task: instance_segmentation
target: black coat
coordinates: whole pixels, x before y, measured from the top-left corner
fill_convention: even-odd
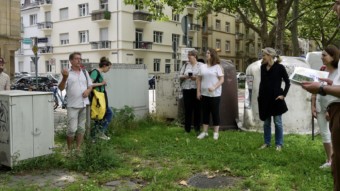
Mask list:
[[[282,99],[275,100],[278,96],[282,95],[286,98],[290,85],[290,81],[287,73],[285,67],[281,64],[275,62],[269,70],[266,70],[267,64],[261,64],[261,79],[259,89],[258,102],[260,119],[263,121],[271,116],[283,115],[282,114],[289,110],[288,109],[285,100],[280,100]],[[282,79],[285,83],[284,91],[281,87]]]

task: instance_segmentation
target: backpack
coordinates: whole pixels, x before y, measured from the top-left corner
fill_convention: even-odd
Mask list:
[[[101,120],[104,118],[106,111],[107,105],[108,107],[107,99],[107,95],[105,89],[105,85],[104,88],[104,92],[101,92],[97,91],[94,87],[89,96],[91,108],[91,119],[96,120]],[[98,74],[96,78],[93,82],[94,83],[100,82],[99,81],[100,74],[99,71],[96,69],[94,69],[88,73],[91,75],[94,70],[96,70]]]

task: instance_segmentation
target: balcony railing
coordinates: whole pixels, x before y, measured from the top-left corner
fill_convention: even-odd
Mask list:
[[[133,44],[133,48],[136,49],[152,49],[152,44],[153,44],[152,42],[140,41],[134,41]]]
[[[90,42],[92,49],[110,49],[111,47],[111,41],[97,41],[93,42]]]
[[[237,32],[235,36],[236,40],[242,40],[244,35],[245,34],[241,33]]]
[[[151,22],[152,20],[151,14],[144,11],[136,11],[134,12],[133,13],[133,20],[136,21],[140,21]]]
[[[92,21],[105,20],[110,20],[111,18],[111,12],[104,10],[97,10],[95,11],[94,11],[91,13]]]
[[[236,51],[236,56],[241,57],[243,56],[244,52],[239,50]]]
[[[46,46],[42,47],[38,47],[39,53],[44,54],[49,53],[53,53],[53,47],[51,46]]]
[[[192,23],[190,23],[189,26],[189,30],[192,31],[199,31],[200,29],[200,25]]]
[[[51,5],[53,1],[51,0],[38,0],[39,4],[42,5]]]
[[[45,22],[37,23],[39,29],[52,29],[53,27],[53,22],[49,21],[47,21]]]
[[[208,27],[206,26],[202,28],[203,35],[204,34],[212,34],[213,28],[212,26]]]

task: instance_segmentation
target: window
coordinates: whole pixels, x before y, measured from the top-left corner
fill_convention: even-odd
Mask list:
[[[180,62],[182,61],[178,60],[176,61],[178,62],[174,64],[174,70],[175,72],[180,71]]]
[[[188,42],[188,47],[193,47],[193,37],[189,37],[189,42],[188,40],[189,44]]]
[[[68,19],[68,8],[64,8],[60,9],[60,20],[64,20]]]
[[[180,35],[176,34],[172,34],[172,42],[175,42],[177,46],[176,45],[177,50],[179,45],[180,39]]]
[[[69,34],[67,33],[63,33],[61,34],[60,35],[60,45],[70,44],[69,43]]]
[[[172,20],[175,21],[179,22],[179,14],[176,14],[173,10],[172,15]]]
[[[226,41],[225,44],[225,50],[226,52],[230,52],[230,41]]]
[[[37,22],[37,14],[32,14],[34,15],[30,15],[30,25],[35,25]]]
[[[230,32],[230,24],[231,23],[227,22],[225,24],[225,32]]]
[[[69,61],[67,60],[60,60],[60,65],[61,71],[64,69],[69,69]]]
[[[220,20],[216,20],[216,22],[215,26],[216,30],[221,30],[221,21]]]
[[[143,58],[136,58],[135,60],[135,64],[143,64]]]
[[[84,3],[86,4],[79,4],[79,15],[80,17],[85,16],[87,16],[89,12],[88,5],[88,3]]]
[[[89,31],[87,30],[85,31],[79,31],[79,43],[88,43],[89,41]]]
[[[52,65],[49,61],[45,61],[46,68],[46,72],[52,72]]]
[[[30,71],[31,73],[35,72],[35,65],[33,61],[30,61]]]
[[[160,65],[161,59],[154,59],[154,72],[159,72],[160,70]]]
[[[153,38],[153,42],[158,43],[162,43],[163,32],[155,31],[154,30]]]
[[[108,10],[108,0],[100,0],[100,9],[104,10]]]
[[[221,40],[220,39],[216,39],[216,49],[221,49]]]
[[[18,68],[19,66],[18,72],[23,72],[24,70],[23,71],[24,67],[24,62],[23,61],[19,61],[18,64]]]
[[[170,73],[171,71],[170,67],[171,65],[170,64],[166,64],[165,67],[165,73]]]

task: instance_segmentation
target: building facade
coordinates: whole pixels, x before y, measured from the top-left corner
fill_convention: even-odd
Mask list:
[[[149,74],[170,73],[178,71],[187,58],[185,52],[186,48],[196,48],[200,53],[200,58],[205,58],[205,52],[208,47],[215,48],[218,52],[221,58],[232,60],[237,70],[244,71],[247,63],[251,59],[257,58],[258,48],[261,48],[255,34],[245,28],[238,18],[231,14],[226,13],[210,14],[206,18],[197,20],[197,8],[195,4],[189,6],[180,14],[175,14],[170,7],[165,7],[161,10],[169,17],[169,21],[157,21],[151,20],[150,15],[145,8],[131,5],[125,5],[123,0],[112,1],[104,0],[22,0],[21,14],[22,32],[22,39],[21,47],[16,53],[16,72],[35,72],[35,65],[32,60],[34,43],[31,39],[37,37],[38,63],[38,73],[60,73],[61,70],[69,65],[68,56],[71,52],[77,51],[82,52],[83,63],[98,63],[101,56],[107,56],[113,63],[136,64],[146,64]]]
[[[14,71],[15,69],[14,65],[15,61],[15,51],[19,49],[20,45],[20,29],[21,31],[20,24],[20,0],[2,0],[0,8],[0,57],[4,58],[6,62],[5,68],[7,73],[12,76],[14,75]]]

